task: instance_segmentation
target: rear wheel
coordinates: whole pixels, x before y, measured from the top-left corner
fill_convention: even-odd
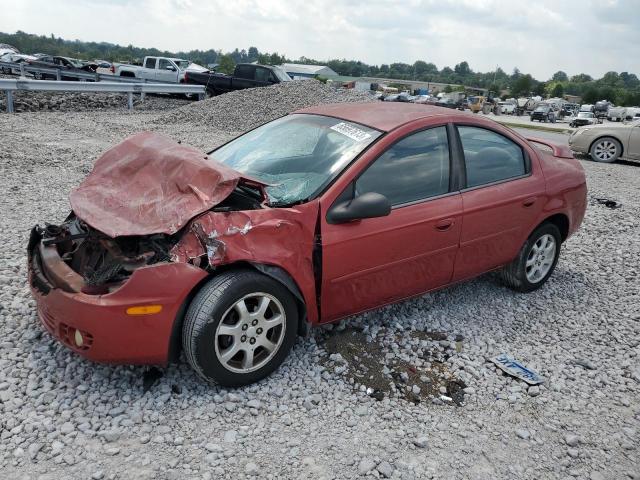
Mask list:
[[[597,140],[593,143],[590,149],[590,154],[593,160],[598,162],[609,163],[615,162],[622,154],[622,147],[619,141],[610,137],[605,137]]]
[[[504,283],[512,289],[524,293],[533,291],[539,288],[546,282],[553,272],[559,258],[561,242],[561,236],[557,227],[550,223],[545,223],[539,227],[532,233],[523,246],[518,255],[511,263],[502,269],[501,274]]]
[[[298,322],[297,306],[290,292],[279,282],[253,271],[242,270],[223,273],[215,277],[198,292],[188,309],[183,326],[183,346],[188,362],[201,377],[210,382],[235,387],[253,383],[271,374],[284,360],[295,342]]]

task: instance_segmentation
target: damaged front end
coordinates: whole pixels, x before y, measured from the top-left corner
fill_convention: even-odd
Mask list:
[[[38,265],[40,276],[44,276],[51,285],[68,292],[80,292],[92,295],[108,294],[120,287],[136,269],[169,260],[169,251],[177,241],[179,235],[158,234],[145,236],[129,236],[112,238],[91,227],[72,213],[61,225],[47,224],[43,227],[35,226],[31,234],[29,253],[31,257],[37,256],[36,261],[46,263],[46,270]]]

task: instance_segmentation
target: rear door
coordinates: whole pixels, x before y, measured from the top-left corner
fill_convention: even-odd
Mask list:
[[[459,252],[455,266],[454,281],[472,277],[507,263],[515,258],[524,242],[536,225],[545,202],[545,181],[535,153],[524,147],[517,138],[490,129],[467,125],[458,125],[457,130],[464,155],[465,180],[462,198],[464,213]]]
[[[156,76],[156,70],[158,58],[156,57],[147,57],[144,64],[143,68],[138,69],[136,77],[149,80],[155,80]]]
[[[244,65],[242,64],[237,66],[234,72],[234,76],[232,82],[232,89],[241,89],[250,88],[255,86],[255,76],[256,66],[252,65]]]
[[[640,159],[640,124],[631,128],[630,136],[629,137],[628,146],[625,151],[625,156],[636,159]]]
[[[462,210],[461,196],[453,184],[452,164],[449,152],[447,126],[441,125],[408,135],[390,144],[369,162],[363,171],[357,173],[338,197],[323,199],[321,227],[322,241],[322,262],[321,313],[323,321],[329,321],[415,295],[446,284],[451,280],[461,230]],[[392,204],[391,215],[339,224],[330,224],[325,216],[331,205],[367,192],[375,192],[386,196]]]

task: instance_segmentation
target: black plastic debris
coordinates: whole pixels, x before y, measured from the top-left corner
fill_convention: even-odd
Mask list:
[[[146,370],[143,374],[143,392],[148,392],[159,380],[163,376],[163,372],[159,369],[155,367],[151,367],[150,369]]]
[[[604,198],[595,198],[598,203],[603,205],[608,208],[615,209],[619,208],[623,205],[615,201],[610,199]]]
[[[173,384],[171,387],[171,389],[174,394],[178,394],[178,395],[182,393],[182,389],[179,385]]]
[[[369,393],[369,388],[367,394],[372,398],[373,398],[377,401],[382,401],[384,398],[384,392],[378,389],[373,389]]]
[[[459,406],[463,403],[464,399],[464,389],[466,386],[463,382],[455,380],[448,382],[446,386],[447,394],[455,404]]]

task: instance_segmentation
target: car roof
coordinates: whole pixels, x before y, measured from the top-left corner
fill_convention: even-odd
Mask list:
[[[305,108],[292,113],[298,113],[324,115],[354,122],[380,130],[388,132],[410,122],[424,118],[437,116],[458,117],[465,114],[456,114],[447,109],[440,107],[420,104],[398,103],[375,101],[376,102],[326,104]]]

